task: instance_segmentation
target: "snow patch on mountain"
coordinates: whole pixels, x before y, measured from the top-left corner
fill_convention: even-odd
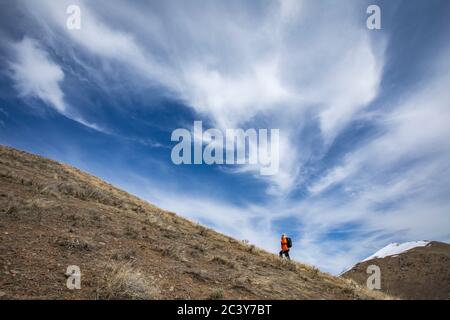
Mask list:
[[[416,247],[422,247],[427,245],[431,242],[429,241],[422,240],[420,241],[414,241],[402,243],[401,244],[397,243],[392,243],[381,249],[372,255],[361,261],[366,261],[377,258],[384,258],[388,256],[391,256],[400,254]]]

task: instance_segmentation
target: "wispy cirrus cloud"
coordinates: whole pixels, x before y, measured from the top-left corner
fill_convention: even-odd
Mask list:
[[[246,126],[257,118],[270,119],[270,125],[283,130],[285,150],[279,174],[269,179],[271,194],[287,194],[295,187],[299,172],[295,167],[306,159],[299,154],[308,149],[298,136],[299,122],[307,121],[306,114],[317,118],[324,143],[329,146],[345,125],[376,96],[381,77],[383,62],[383,47],[375,51],[355,8],[349,10],[335,6],[323,11],[325,4],[306,1],[295,4],[288,1],[263,2],[253,5],[238,3],[234,5],[169,1],[162,3],[150,3],[131,8],[127,2],[116,1],[113,7],[101,2],[90,3],[83,1],[75,2],[82,7],[82,30],[66,29],[64,10],[73,1],[44,1],[39,3],[26,1],[28,7],[51,25],[58,28],[60,33],[94,55],[130,66],[129,72],[137,74],[150,83],[161,85],[201,115],[208,118],[219,128]],[[325,43],[334,50],[323,50]],[[300,120],[292,123],[293,116]],[[127,12],[127,20],[121,14]],[[344,37],[340,29],[346,29]],[[308,29],[308,33],[298,31]]]
[[[10,43],[15,56],[9,63],[11,77],[15,83],[15,86],[21,97],[30,97],[39,99],[63,115],[85,126],[95,130],[105,132],[98,124],[88,122],[79,115],[77,111],[70,108],[64,98],[64,93],[61,87],[64,77],[64,72],[60,66],[52,60],[48,54],[38,41],[28,37],[24,37],[21,41]]]
[[[16,58],[10,65],[12,72],[12,76],[16,84],[16,86],[21,96],[30,96],[38,98],[47,103],[58,111],[62,113],[66,112],[66,106],[64,100],[64,94],[59,84],[64,80],[64,73],[60,67],[50,59],[46,52],[39,46],[38,42],[25,36],[21,41],[12,44]]]

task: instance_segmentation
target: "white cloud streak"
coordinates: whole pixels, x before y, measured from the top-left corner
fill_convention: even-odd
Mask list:
[[[91,123],[82,118],[76,111],[69,107],[64,98],[64,94],[61,85],[64,80],[65,75],[63,70],[58,64],[54,62],[42,46],[34,39],[25,36],[21,41],[11,43],[11,48],[14,53],[14,57],[9,64],[11,76],[21,97],[30,97],[39,99],[66,117],[94,130],[102,132],[107,132],[95,123]]]
[[[58,111],[64,113],[66,110],[64,99],[64,95],[60,87],[60,83],[64,80],[64,74],[61,68],[50,59],[47,54],[39,45],[35,40],[26,37],[21,41],[12,45],[16,56],[16,61],[10,64],[12,75],[21,96],[30,96],[38,98],[47,103]]]
[[[324,142],[329,145],[344,126],[375,97],[381,77],[382,52],[374,52],[366,31],[358,25],[360,21],[356,12],[334,6],[324,12],[322,5],[309,1],[276,1],[251,5],[218,3],[208,4],[193,2],[168,1],[130,7],[128,2],[116,1],[113,7],[102,1],[96,2],[76,1],[82,12],[82,30],[66,30],[65,8],[74,1],[26,1],[30,10],[58,28],[77,44],[97,56],[131,66],[130,71],[163,86],[183,100],[201,115],[208,117],[220,128],[232,128],[244,126],[258,116],[279,120],[270,124],[278,128],[277,122],[284,125],[281,129],[285,146],[279,174],[272,177],[268,193],[284,195],[290,192],[297,184],[299,170],[295,168],[302,165],[301,147],[295,140],[295,130],[301,125],[306,112],[315,114],[318,119]],[[314,16],[322,17],[317,21],[310,20]],[[297,122],[287,121],[294,118],[298,118]],[[307,28],[309,32],[298,32]],[[312,22],[316,27],[310,28]]]

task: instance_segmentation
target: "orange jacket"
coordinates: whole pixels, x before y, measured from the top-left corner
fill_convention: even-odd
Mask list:
[[[281,247],[282,251],[288,251],[289,249],[287,243],[287,238],[282,236],[281,241]]]

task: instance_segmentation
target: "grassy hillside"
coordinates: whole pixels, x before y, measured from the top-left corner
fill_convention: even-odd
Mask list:
[[[173,213],[162,210],[99,179],[67,165],[0,145],[0,299],[28,298],[51,299],[223,299],[360,299],[387,298],[382,294],[364,289],[351,280],[338,278],[322,273],[313,267],[298,263],[281,260],[275,255],[236,240],[182,218]],[[81,290],[67,290],[65,270],[70,265],[80,266],[82,275]]]

